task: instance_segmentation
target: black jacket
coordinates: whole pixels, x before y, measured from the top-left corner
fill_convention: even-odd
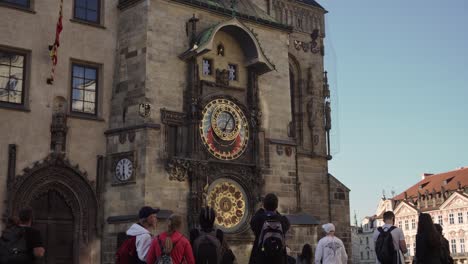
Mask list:
[[[441,257],[442,249],[440,244],[436,247],[432,245],[431,244],[428,237],[424,234],[418,234],[416,237],[416,259],[418,264],[441,264]]]
[[[252,250],[249,262],[251,264],[266,264],[264,260],[261,259],[260,254],[258,254],[258,248],[259,238],[263,225],[266,220],[280,220],[284,234],[286,234],[290,227],[289,220],[284,216],[277,212],[271,213],[273,212],[268,212],[262,208],[255,213],[250,222],[250,226],[255,235],[255,239]],[[268,264],[286,264],[286,251],[283,259],[278,259],[278,261],[274,263],[270,261]]]

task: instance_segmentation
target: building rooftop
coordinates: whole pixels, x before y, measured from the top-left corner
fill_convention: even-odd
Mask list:
[[[426,191],[430,193],[434,192],[439,193],[443,189],[446,191],[451,191],[460,189],[468,187],[468,167],[463,167],[453,171],[437,174],[424,174],[423,179],[392,199],[397,200],[402,200],[406,198],[413,198],[418,197],[418,192],[423,195]]]

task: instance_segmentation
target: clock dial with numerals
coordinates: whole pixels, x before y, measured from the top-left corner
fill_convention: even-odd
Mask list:
[[[247,120],[243,112],[239,106],[231,100],[225,99],[215,99],[206,104],[202,112],[203,118],[199,128],[202,140],[208,151],[215,157],[222,160],[232,160],[236,159],[242,155],[247,147],[249,136],[249,128]]]
[[[122,181],[128,181],[131,177],[133,173],[133,165],[132,161],[127,158],[121,158],[117,163],[115,167],[115,176],[117,180]]]

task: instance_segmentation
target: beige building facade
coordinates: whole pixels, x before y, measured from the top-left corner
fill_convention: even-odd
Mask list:
[[[424,173],[421,180],[400,194],[390,199],[382,198],[379,203],[376,213],[373,217],[366,217],[362,225],[372,226],[374,230],[383,224],[382,216],[385,211],[393,211],[395,214],[395,225],[403,230],[408,250],[406,257],[406,261],[410,264],[416,253],[416,237],[418,225],[418,217],[421,212],[430,214],[434,223],[440,224],[443,228],[443,235],[449,241],[450,251],[456,263],[468,263],[468,255],[466,247],[468,224],[468,170],[465,166],[452,171],[436,174]]]
[[[214,207],[218,216],[215,225],[223,230],[240,263],[247,263],[253,238],[248,223],[266,193],[275,192],[280,198],[280,212],[288,216],[292,224],[287,243],[297,253],[305,242],[314,245],[321,236],[320,224],[334,222],[339,235],[350,248],[349,217],[349,189],[328,173],[330,117],[330,96],[324,65],[324,17],[326,12],[317,2],[259,1],[118,0],[112,1],[83,0],[63,1],[62,22],[54,80],[52,84],[47,83],[52,64],[48,47],[54,43],[61,2],[48,0],[1,0],[0,13],[5,22],[0,27],[0,117],[2,128],[0,162],[3,171],[0,175],[1,198],[7,202],[0,204],[4,219],[26,206],[32,207],[36,216],[36,225],[46,239],[47,263],[113,263],[115,251],[129,225],[136,220],[136,213],[142,205],[161,207],[160,224],[155,233],[164,229],[167,216],[172,213],[182,214],[187,221],[183,231],[196,227],[199,209],[206,204]]]

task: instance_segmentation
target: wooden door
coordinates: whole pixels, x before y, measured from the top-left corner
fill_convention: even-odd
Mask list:
[[[74,228],[74,218],[71,210],[62,197],[55,191],[49,191],[31,203],[34,213],[34,219],[33,226],[40,230],[45,248],[45,263],[50,264],[66,264],[75,263],[74,248],[75,243]]]

